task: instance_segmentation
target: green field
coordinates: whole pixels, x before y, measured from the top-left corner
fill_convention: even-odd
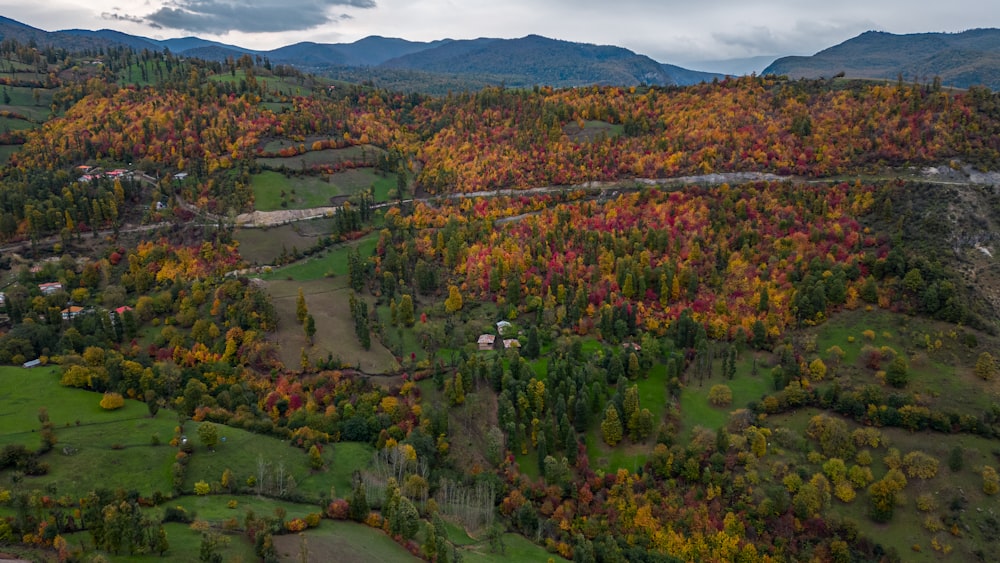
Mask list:
[[[0,164],[8,162],[11,156],[17,152],[20,148],[20,145],[0,145]]]
[[[265,145],[265,150],[270,150],[275,147],[284,148],[288,146],[305,145],[308,151],[291,157],[278,157],[258,158],[257,162],[263,167],[276,170],[284,169],[298,171],[321,165],[333,165],[348,161],[374,163],[377,156],[385,151],[372,145],[362,145],[346,147],[341,149],[325,149],[316,151],[308,150],[311,146],[304,143],[278,143],[272,142]]]
[[[306,209],[336,205],[334,198],[348,197],[372,188],[375,201],[380,202],[388,201],[389,190],[396,188],[395,175],[383,175],[371,168],[360,168],[347,170],[328,175],[318,176],[313,175],[295,176],[287,176],[277,171],[266,171],[253,175],[252,180],[256,210],[269,211],[284,209]]]
[[[335,219],[322,217],[284,225],[262,228],[254,228],[238,229],[234,235],[240,245],[239,250],[242,257],[251,264],[272,264],[283,252],[289,254],[296,250],[303,250],[315,246],[320,236],[324,236],[333,231]]]
[[[294,534],[274,537],[275,546],[282,561],[289,562],[306,561],[310,562],[343,561],[362,563],[416,562],[420,560],[407,552],[403,547],[396,543],[383,532],[358,523],[350,522],[324,520],[318,528],[307,531],[301,536]],[[303,559],[303,536],[305,540],[306,552]]]
[[[106,411],[99,406],[102,395],[84,390],[59,386],[59,367],[41,367],[30,369],[0,366],[0,384],[5,391],[0,404],[0,444],[18,443],[34,447],[39,443],[38,432],[41,424],[37,417],[40,408],[45,407],[58,434],[74,427],[88,427],[122,421],[146,418],[148,414],[145,404],[137,401],[126,401],[125,407],[114,411]],[[130,441],[127,435],[112,437],[124,443]]]
[[[347,254],[351,249],[356,248],[363,258],[371,255],[376,247],[378,240],[376,234],[371,234],[355,241],[341,245],[326,252],[321,255],[265,273],[262,278],[266,280],[287,280],[304,281],[317,280],[330,277],[346,276],[349,272]]]
[[[201,533],[192,529],[186,524],[170,522],[163,525],[168,537],[169,548],[162,558],[156,554],[144,555],[112,554],[91,550],[92,540],[89,532],[79,532],[66,535],[70,550],[79,550],[86,553],[99,554],[111,561],[127,563],[147,563],[157,561],[197,561],[200,555]],[[219,549],[224,561],[254,561],[258,559],[246,534],[225,534],[224,546]],[[85,557],[84,561],[92,560]]]

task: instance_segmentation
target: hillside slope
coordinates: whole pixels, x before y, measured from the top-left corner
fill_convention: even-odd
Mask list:
[[[963,88],[976,85],[983,85],[995,90],[1000,88],[1000,29],[978,29],[955,34],[941,33],[929,33],[898,35],[882,32],[870,31],[808,57],[798,56],[778,59],[764,70],[763,74],[787,75],[793,78],[809,78],[830,77],[842,72],[849,77],[896,80],[899,76],[908,81],[930,82],[934,77],[939,77],[944,85]]]
[[[710,73],[700,73],[668,65],[662,65],[645,56],[620,47],[595,45],[556,40],[536,35],[530,35],[519,39],[481,39],[451,42],[437,47],[388,61],[382,64],[382,68],[403,69],[439,73],[453,73],[475,75],[490,75],[503,77],[509,86],[528,86],[539,84],[566,87],[595,84],[636,85],[677,85],[694,83],[720,76]]]

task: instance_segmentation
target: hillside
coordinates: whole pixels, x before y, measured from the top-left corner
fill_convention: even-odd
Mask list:
[[[668,65],[662,65],[651,59],[620,47],[594,45],[555,40],[535,35],[531,35],[518,39],[481,39],[452,42],[382,63],[383,68],[416,70],[428,72],[495,76],[501,78],[507,86],[529,87],[535,84],[568,87],[595,84],[608,84],[628,86],[643,84],[654,85],[679,85],[695,83],[720,76],[708,73],[697,73]]]
[[[658,62],[623,48],[562,41],[534,35],[518,39],[503,39],[441,40],[422,42],[376,36],[369,36],[354,42],[330,44],[302,42],[266,51],[258,51],[192,37],[158,40],[108,30],[90,31],[77,29],[50,33],[3,17],[0,21],[0,37],[73,51],[102,48],[114,45],[125,46],[139,51],[168,49],[176,55],[218,62],[239,58],[245,54],[264,57],[275,63],[293,66],[304,71],[355,82],[368,82],[398,90],[440,94],[455,90],[475,90],[486,86],[503,84],[513,87],[544,85],[563,87],[597,84],[631,85],[686,85],[721,78],[721,74],[700,72]]]
[[[863,80],[796,80],[751,75],[684,86],[489,87],[437,97],[325,80],[251,55],[229,65],[158,51],[45,55],[15,41],[0,41],[0,65],[13,80],[3,86],[6,161],[0,173],[0,441],[0,539],[5,553],[27,560],[315,561],[336,553],[350,560],[667,562],[690,561],[862,561],[875,563],[985,561],[1000,550],[1000,400],[999,251],[1000,95],[983,88],[957,90]],[[559,53],[581,49],[536,37],[455,44],[455,63],[501,49]],[[580,64],[655,71],[647,63],[612,48],[585,46]],[[432,81],[440,72],[367,68]]]
[[[976,85],[986,86],[995,90],[1000,88],[1000,29],[978,29],[959,33],[929,33],[898,35],[882,32],[870,31],[808,57],[785,57],[777,60],[764,70],[764,74],[787,75],[792,78],[808,78],[831,77],[843,72],[847,77],[894,80],[901,76],[906,81],[931,82],[934,77],[939,77],[943,85],[964,88]]]

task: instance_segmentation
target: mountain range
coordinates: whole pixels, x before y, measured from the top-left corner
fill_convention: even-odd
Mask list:
[[[723,78],[721,73],[705,72],[663,63],[621,47],[570,42],[533,35],[515,39],[482,38],[461,40],[447,39],[425,42],[370,36],[351,43],[329,43],[302,42],[270,50],[255,50],[194,37],[159,40],[108,30],[93,31],[77,29],[49,32],[0,16],[0,37],[76,50],[124,45],[137,50],[168,50],[177,55],[217,61],[236,59],[246,54],[310,72],[351,81],[367,81],[396,89],[441,93],[446,90],[477,89],[487,85],[576,87],[594,84],[680,86]],[[901,77],[908,81],[929,82],[938,76],[943,85],[964,88],[977,84],[1000,90],[1000,29],[978,29],[959,33],[930,33],[899,35],[870,31],[811,56],[780,57],[764,69],[763,74],[787,75],[791,78],[831,77],[842,74],[851,78],[894,79]]]
[[[894,80],[900,77],[907,81],[930,82],[937,76],[944,85],[961,88],[983,84],[994,90],[1000,89],[1000,29],[975,29],[959,33],[926,33],[899,35],[884,32],[870,31],[808,57],[786,57],[778,59],[765,69],[763,73],[787,75],[791,78],[809,78],[830,77],[840,73],[853,78],[887,79]]]

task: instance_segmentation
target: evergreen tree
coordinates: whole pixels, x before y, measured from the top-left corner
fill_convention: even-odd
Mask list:
[[[303,323],[306,319],[308,311],[302,288],[298,288],[298,293],[296,305],[296,317],[299,323]]]
[[[532,326],[529,330],[526,344],[522,350],[524,357],[531,359],[535,359],[539,357],[540,353],[540,346],[538,330],[536,326]]]
[[[609,405],[605,411],[605,417],[601,424],[601,430],[604,441],[610,446],[614,446],[621,441],[623,434],[623,428],[618,411],[613,405]]]

